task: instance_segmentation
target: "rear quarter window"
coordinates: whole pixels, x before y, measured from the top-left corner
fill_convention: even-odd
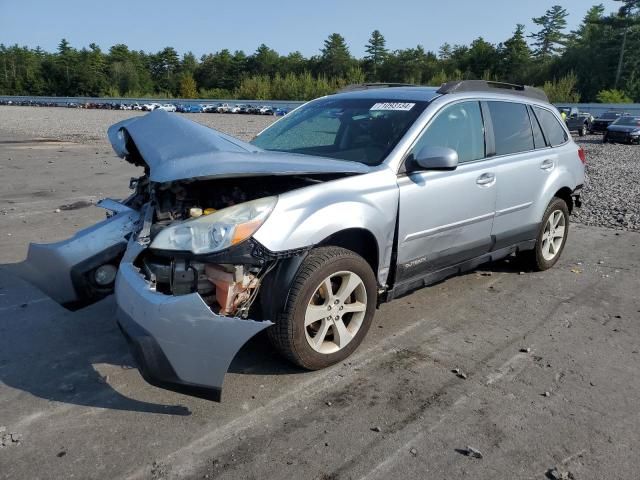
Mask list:
[[[534,142],[530,119],[528,114],[526,105],[517,103],[507,102],[488,101],[488,106],[490,113],[494,131],[496,155],[503,155],[529,151],[534,149]]]
[[[550,146],[557,146],[565,143],[568,139],[568,135],[554,114],[547,110],[539,107],[533,107],[545,137]]]

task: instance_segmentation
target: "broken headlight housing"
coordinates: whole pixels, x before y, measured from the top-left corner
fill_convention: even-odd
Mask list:
[[[189,251],[195,254],[203,254],[216,252],[237,244],[251,237],[265,221],[275,206],[277,201],[276,195],[231,206],[213,213],[192,219],[169,226],[159,232],[151,244],[150,248],[166,250]]]

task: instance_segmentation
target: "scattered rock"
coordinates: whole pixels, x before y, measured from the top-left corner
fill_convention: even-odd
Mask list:
[[[604,264],[604,261],[603,260],[599,260],[598,263],[599,264]]]
[[[60,213],[61,211],[61,209],[60,208],[56,208],[54,211],[54,213]]]
[[[520,271],[519,274],[520,275],[525,275],[525,272],[524,271]]]
[[[328,402],[325,402],[327,406],[332,406],[332,402],[330,401],[326,401]]]
[[[529,347],[523,347],[525,348],[521,348],[520,351],[522,353],[529,353],[531,352],[531,348]]]
[[[574,480],[575,478],[571,472],[554,467],[555,468],[549,469],[546,473],[546,478],[553,480]]]
[[[549,391],[545,391],[542,395],[545,397],[550,397],[550,393]]]
[[[379,433],[382,431],[380,427],[379,426],[375,426],[370,429],[373,431]]]
[[[413,447],[409,449],[409,453],[414,456],[417,456],[418,451],[417,450],[417,449]]]
[[[452,373],[457,374],[455,375],[462,379],[466,379],[467,377],[467,375],[459,368],[454,368],[452,371]]]
[[[457,449],[455,450],[462,454],[472,458],[482,459],[484,457],[481,451],[471,446],[466,446],[466,448],[462,449]]]
[[[67,452],[63,450],[59,452],[58,452],[56,456],[59,458],[60,458],[66,455]]]

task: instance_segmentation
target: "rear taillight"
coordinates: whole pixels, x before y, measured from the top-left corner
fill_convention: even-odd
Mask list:
[[[581,162],[586,165],[586,155],[584,149],[581,147],[579,147],[578,150],[578,155]]]

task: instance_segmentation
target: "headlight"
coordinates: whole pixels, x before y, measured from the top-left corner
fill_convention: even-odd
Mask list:
[[[239,243],[253,235],[268,217],[278,201],[276,195],[247,202],[223,209],[209,215],[203,216],[168,227],[159,232],[150,247],[155,249],[189,251],[195,254],[201,254],[219,251]]]
[[[635,131],[634,129],[631,133],[632,136],[636,136],[640,135],[640,129],[636,129]]]

